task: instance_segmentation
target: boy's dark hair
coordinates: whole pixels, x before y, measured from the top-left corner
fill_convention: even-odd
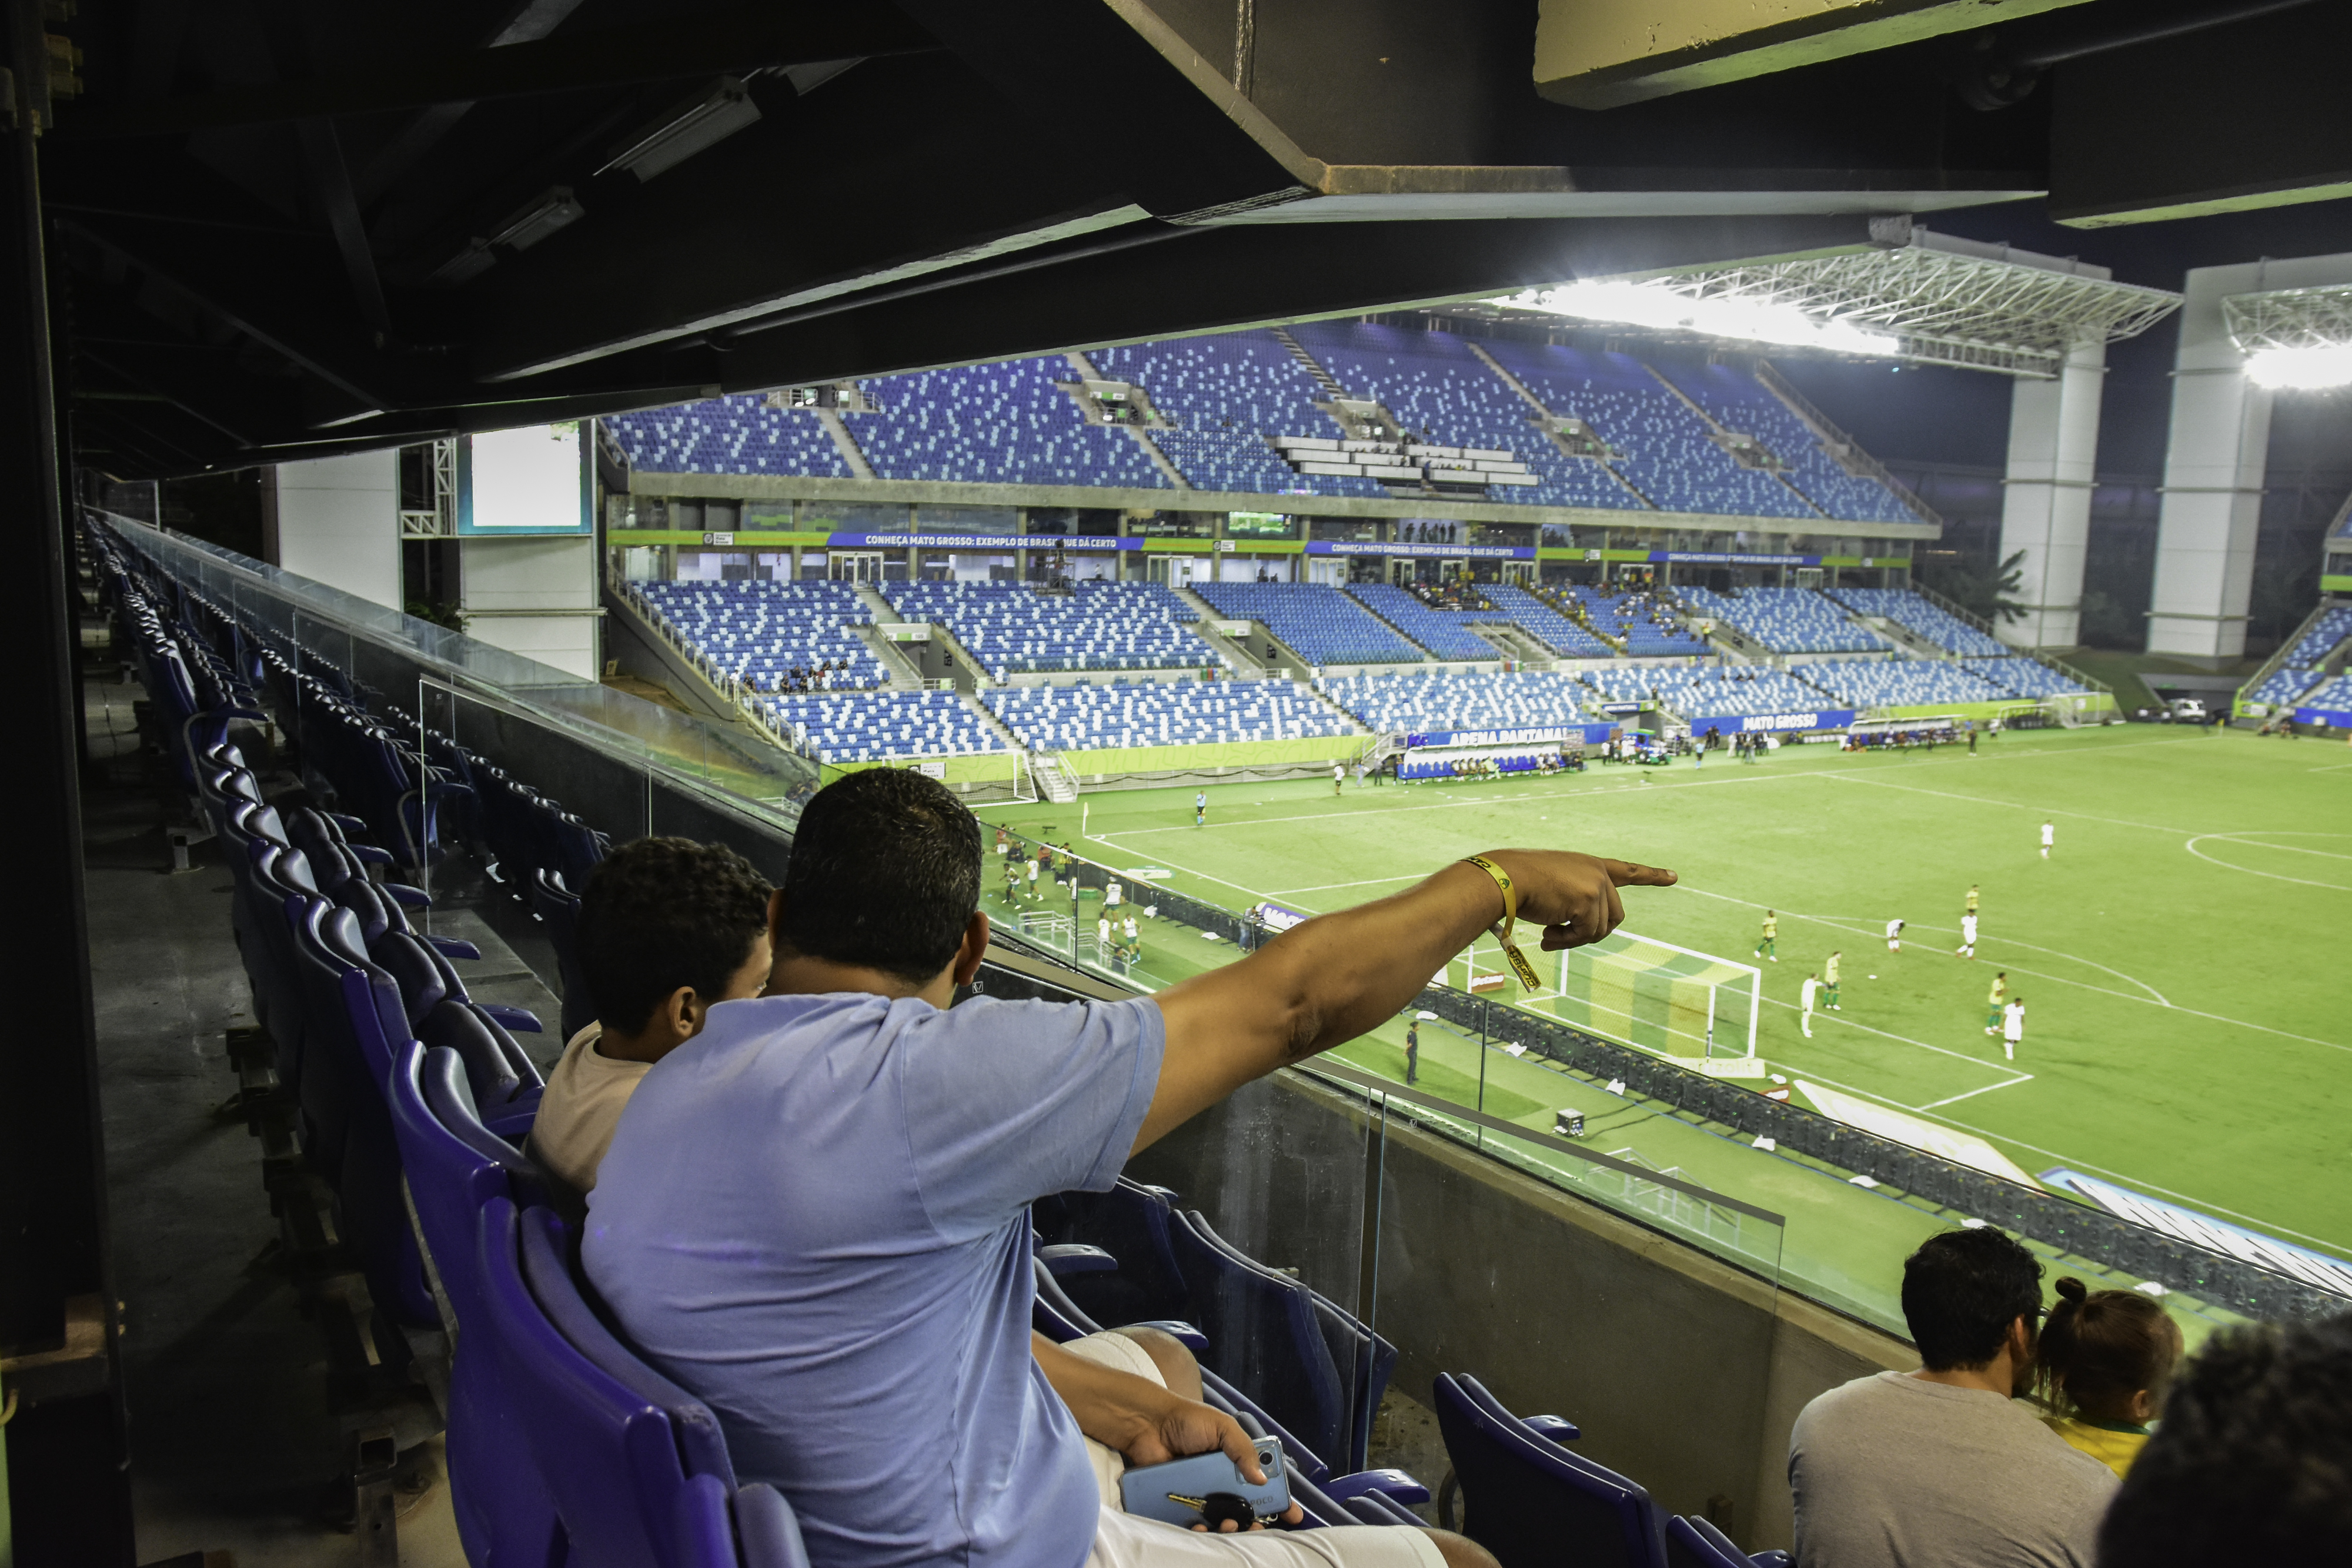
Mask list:
[[[630,1034],[645,1027],[656,1006],[681,987],[691,987],[707,1003],[721,997],[765,930],[770,887],[747,861],[730,848],[668,836],[633,841],[595,866],[582,894],[576,929],[578,954],[599,1021],[605,1029]]]
[[[820,790],[804,808],[796,829],[785,883],[780,939],[797,954],[879,970],[913,985],[926,985],[953,960],[979,900],[982,848],[980,823],[944,784],[910,769],[879,768],[847,775]]]
[[[2059,1300],[2044,1326],[2037,1350],[2037,1374],[2045,1403],[2063,1412],[2070,1410],[2094,1421],[2128,1422],[2134,1396],[2145,1389],[2159,1400],[2181,1344],[2179,1332],[2158,1302],[2139,1291],[2125,1290],[2089,1291],[2082,1280],[2065,1276],[2055,1282]]]
[[[2229,1562],[2293,1563],[2342,1561],[2352,1549],[2352,1313],[2307,1323],[2222,1330],[2186,1364],[2168,1395],[2164,1419],[2128,1471],[2105,1518],[2097,1551],[2101,1568],[2167,1568]]]
[[[1979,1369],[1990,1364],[2000,1350],[2012,1322],[2024,1315],[2031,1330],[2042,1308],[2042,1264],[2028,1249],[2003,1233],[1988,1228],[1948,1231],[1929,1238],[1906,1260],[1901,1299],[1904,1314],[1927,1370]]]

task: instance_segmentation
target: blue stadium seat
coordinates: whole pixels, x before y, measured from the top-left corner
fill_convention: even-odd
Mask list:
[[[1727,622],[1777,653],[1882,652],[1893,647],[1886,639],[1852,621],[1843,607],[1814,590],[1797,588],[1749,588],[1727,596],[1692,585],[1675,591],[1701,613]]]
[[[519,1211],[509,1198],[494,1196],[480,1210],[477,1246],[485,1309],[478,1330],[496,1363],[501,1397],[514,1411],[561,1523],[566,1568],[700,1568],[684,1559],[678,1529],[688,1507],[687,1482],[693,1476],[711,1476],[731,1493],[736,1482],[720,1428],[709,1408],[646,1365],[616,1340],[592,1312],[565,1264],[568,1239],[561,1221],[547,1208]]]
[[[2088,689],[2036,660],[2022,654],[1998,658],[1971,658],[1961,661],[1970,672],[1990,683],[2000,695],[2034,700],[2085,693]]]
[[[1571,620],[1535,593],[1515,585],[1485,584],[1480,591],[1516,625],[1530,633],[1555,653],[1570,658],[1608,658],[1616,656],[1619,650],[1586,626]]]
[[[1077,402],[1060,384],[1079,379],[1066,359],[1054,356],[879,377],[860,383],[881,413],[845,412],[842,417],[877,476],[887,479],[1068,486],[1088,485],[1156,490],[1172,487],[1127,429],[1087,423]]]
[[[1800,496],[1769,473],[1741,467],[1715,440],[1707,423],[1657,380],[1641,361],[1620,352],[1593,353],[1557,345],[1534,345],[1497,339],[1484,346],[1554,413],[1581,419],[1613,451],[1609,465],[1656,508],[1671,512],[1817,519],[1820,514]]]
[[[1786,465],[1783,471],[1792,486],[1831,519],[1864,522],[1907,523],[1921,519],[1879,480],[1849,472],[1835,460],[1806,421],[1748,371],[1723,363],[1696,366],[1662,362],[1662,371],[1727,431],[1753,436]]]
[[[2001,657],[2011,651],[1998,639],[1941,609],[1913,590],[1840,588],[1825,591],[1831,598],[1859,613],[1886,618],[1933,642],[1951,653],[1970,657]]]
[[[824,683],[828,689],[871,688],[887,685],[889,674],[877,655],[849,628],[872,624],[872,614],[850,583],[828,580],[785,581],[747,580],[652,581],[634,585],[647,609],[696,653],[706,674],[740,682],[755,693],[782,690],[792,670],[832,666]]]
[[[1001,681],[1020,674],[1083,671],[1199,669],[1217,657],[1189,628],[1200,616],[1164,584],[1080,581],[1067,593],[1042,593],[1025,584],[921,581],[887,583],[881,591],[904,620],[944,625],[991,676]]]
[[[1448,333],[1361,323],[1328,321],[1301,324],[1292,333],[1351,394],[1377,401],[1396,418],[1408,441],[1450,448],[1507,452],[1538,478],[1533,486],[1491,482],[1486,498],[1504,502],[1643,511],[1643,500],[1600,459],[1571,456],[1559,447],[1536,422],[1541,415],[1475,355],[1465,340]],[[1463,475],[1465,482],[1476,476],[1475,467]]]
[[[1173,428],[1151,430],[1149,435],[1192,485],[1205,491],[1386,497],[1379,482],[1360,476],[1297,474],[1277,455],[1266,438],[1280,435],[1337,436],[1339,427],[1315,404],[1328,395],[1268,330],[1251,330],[1213,336],[1162,340],[1096,350],[1088,357],[1104,374],[1140,386]]]
[[[1195,583],[1194,591],[1226,619],[1256,621],[1312,664],[1407,664],[1425,662],[1422,653],[1337,588],[1319,584],[1236,582]]]
[[[784,732],[809,756],[823,763],[868,762],[891,758],[939,757],[1007,750],[1003,739],[985,726],[979,713],[960,692],[921,691],[828,692],[762,698]]]
[[[607,416],[604,422],[634,469],[659,472],[803,476],[850,478],[854,473],[812,409],[770,409],[761,394],[734,394],[650,411]]]
[[[1581,723],[1598,716],[1586,713],[1584,706],[1593,695],[1592,689],[1566,673],[1450,673],[1410,670],[1388,674],[1325,678],[1318,689],[1371,728],[1381,733],[1424,732],[1548,727]]]
[[[1580,677],[1609,701],[1624,702],[1654,698],[1685,718],[1794,713],[1842,706],[1828,693],[1788,674],[1766,667],[1745,665],[1699,668],[1663,666],[1589,670]]]
[[[1791,665],[1790,674],[1828,693],[1847,707],[1906,706],[1997,701],[2005,694],[1957,661],[1894,658],[1801,664]]]
[[[1469,630],[1465,622],[1471,614],[1481,612],[1433,609],[1402,587],[1391,584],[1354,584],[1347,590],[1350,597],[1437,658],[1456,661],[1494,661],[1502,658],[1501,651]],[[1489,619],[1504,619],[1498,612],[1483,612]]]
[[[1463,1531],[1495,1553],[1503,1568],[1556,1568],[1562,1561],[1601,1568],[1666,1568],[1664,1520],[1645,1490],[1636,1483],[1569,1451],[1559,1439],[1574,1437],[1574,1427],[1514,1416],[1472,1376],[1441,1373],[1433,1382],[1433,1403],[1465,1506]]]
[[[1351,733],[1349,723],[1295,681],[1262,680],[998,687],[982,695],[986,707],[1032,749],[1077,750],[1337,737]]]

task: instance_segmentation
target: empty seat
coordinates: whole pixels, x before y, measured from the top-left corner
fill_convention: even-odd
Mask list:
[[[1442,1373],[1433,1383],[1433,1400],[1464,1504],[1463,1531],[1495,1553],[1504,1568],[1665,1568],[1663,1518],[1643,1487],[1570,1451],[1538,1425],[1512,1416],[1474,1377]],[[1574,1431],[1562,1423],[1549,1428],[1565,1437]]]

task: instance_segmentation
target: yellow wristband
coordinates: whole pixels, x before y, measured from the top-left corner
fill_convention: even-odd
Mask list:
[[[1486,872],[1496,883],[1504,898],[1504,917],[1490,929],[1525,990],[1533,993],[1542,989],[1541,982],[1530,963],[1511,939],[1515,929],[1518,898],[1514,881],[1503,867],[1485,856],[1470,856],[1465,862]]]
[[[1507,944],[1515,925],[1517,904],[1517,896],[1515,884],[1508,873],[1497,863],[1484,856],[1465,857],[1465,862],[1486,873],[1498,887],[1504,899],[1504,914],[1497,931],[1498,939]]]

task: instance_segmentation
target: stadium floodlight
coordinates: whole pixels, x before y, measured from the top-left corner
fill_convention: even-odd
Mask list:
[[[2246,373],[2258,384],[2276,390],[2327,390],[2352,385],[2352,285],[2269,291],[2228,297],[2221,301],[2224,321],[2236,346],[2246,357]]]
[[[1873,220],[1871,247],[1798,259],[1709,265],[1575,283],[1486,302],[1498,316],[1570,315],[1686,331],[1739,341],[1776,342],[2042,379],[2054,377],[2075,348],[2135,337],[2180,307],[2179,294],[2114,282],[2103,267],[1935,233],[1905,218]],[[1655,294],[1679,295],[1679,301],[1660,305]]]
[[[1812,347],[1864,354],[1893,354],[1900,345],[1893,335],[1864,330],[1843,319],[1819,317],[1792,303],[1685,293],[1664,280],[1635,281],[1597,280],[1527,291],[1503,303],[1593,320],[1690,331],[1718,338],[1788,346]]]

